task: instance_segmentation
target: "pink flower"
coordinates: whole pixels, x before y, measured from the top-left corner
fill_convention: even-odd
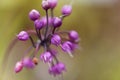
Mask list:
[[[23,65],[21,61],[19,62],[17,62],[14,69],[16,73],[20,72],[23,68]]]

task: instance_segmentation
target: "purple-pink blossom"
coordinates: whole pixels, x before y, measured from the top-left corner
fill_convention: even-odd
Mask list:
[[[17,62],[14,69],[16,73],[20,72],[23,68],[23,64],[20,60],[19,62]]]
[[[46,62],[50,63],[52,61],[53,57],[50,52],[44,52],[46,53],[42,53],[40,56],[40,58],[43,62],[48,63]]]
[[[25,31],[21,31],[17,36],[18,39],[22,41],[25,41],[29,39],[29,34]]]
[[[65,65],[62,63],[60,62],[54,65],[49,68],[49,72],[50,74],[55,76],[58,75],[62,74],[64,70],[65,72],[66,70]]]
[[[71,14],[72,12],[72,6],[70,5],[65,5],[63,6],[61,11],[64,16],[67,16]]]
[[[29,14],[29,18],[34,21],[40,18],[40,14],[39,11],[38,11],[34,9],[30,11]]]
[[[48,72],[52,75],[56,76],[59,75],[63,74],[64,71],[66,71],[66,67],[65,64],[60,61],[58,57],[58,54],[61,54],[60,49],[64,52],[70,54],[68,55],[73,56],[74,51],[77,47],[79,42],[79,35],[76,30],[66,31],[67,30],[61,31],[60,28],[62,28],[63,20],[63,18],[65,18],[69,15],[70,15],[72,11],[72,7],[71,5],[67,5],[63,6],[62,11],[62,15],[58,16],[57,17],[54,13],[54,9],[57,5],[58,4],[58,0],[42,0],[42,4],[41,5],[44,11],[45,11],[45,15],[43,18],[40,14],[40,12],[34,9],[32,9],[29,13],[29,17],[31,21],[33,21],[34,26],[31,30],[21,31],[18,33],[17,38],[18,40],[25,41],[29,40],[30,41],[32,45],[29,47],[32,47],[27,49],[25,54],[19,62],[17,62],[14,69],[16,73],[20,72],[23,68],[32,69],[36,67],[39,62],[39,60],[43,62],[43,63],[47,63],[49,66]],[[31,48],[34,51],[32,52],[31,53]],[[40,56],[39,57],[39,58],[36,57]],[[41,50],[42,49],[44,50]]]

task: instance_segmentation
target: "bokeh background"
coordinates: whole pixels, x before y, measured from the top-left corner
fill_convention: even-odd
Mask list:
[[[77,50],[73,53],[75,54],[74,58],[71,58],[67,55],[62,52],[60,52],[59,59],[66,64],[67,70],[68,71],[64,73],[64,80],[120,80],[120,0],[67,0],[59,0],[58,6],[55,9],[55,15],[58,16],[60,15],[61,7],[66,4],[72,4],[73,8],[73,11],[71,15],[65,19],[63,24],[61,30],[77,30],[81,38],[80,47],[81,48]],[[29,20],[28,15],[29,11],[34,8],[40,11],[41,15],[45,15],[44,12],[41,7],[41,0],[29,1],[31,0],[0,0],[0,80],[59,80],[60,77],[54,78],[49,75],[47,71],[48,66],[47,65],[40,62],[40,63],[35,69],[31,70],[27,70],[25,69],[21,72],[17,74],[14,73],[14,66],[17,61],[21,58],[26,48],[30,45],[28,41],[28,43],[18,42],[11,52],[10,55],[4,56],[7,48],[10,43],[19,31],[28,29],[33,28],[33,23]],[[3,59],[8,61],[4,63]]]

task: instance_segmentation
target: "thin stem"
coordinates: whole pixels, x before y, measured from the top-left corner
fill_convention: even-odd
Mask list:
[[[39,44],[36,44],[35,52],[34,53],[34,57],[35,57],[39,49]]]
[[[45,42],[44,47],[44,52],[48,51],[47,50],[47,46]]]
[[[65,15],[61,15],[60,17],[62,21],[63,21],[63,20],[66,16]]]
[[[55,26],[52,31],[52,34],[54,34],[56,29]]]
[[[51,9],[51,18],[55,17],[54,16],[53,9]]]
[[[55,32],[58,34],[69,34],[69,31],[57,31],[59,32]]]
[[[54,14],[53,9],[51,9],[51,17],[53,20]],[[56,29],[55,26],[52,30],[52,33],[53,35]],[[53,25],[52,26],[53,28]]]
[[[33,40],[31,36],[29,36],[29,38],[34,48],[36,48],[36,47]]]
[[[59,63],[59,61],[56,56],[56,55],[53,54],[55,53],[50,52],[52,56],[53,56],[55,61],[57,62],[55,63]],[[48,48],[49,52],[51,50],[49,46]]]
[[[41,35],[40,35],[38,30],[36,28],[36,33],[39,39],[41,40]]]
[[[40,40],[42,41],[41,33],[40,29],[38,32]]]
[[[30,54],[31,49],[32,51],[33,46],[30,46],[24,53],[22,60],[24,60],[24,58],[29,52]]]
[[[48,10],[46,10],[46,17],[47,23],[45,31],[45,38],[44,39],[48,38],[47,37],[48,27],[49,20],[48,22]]]
[[[30,52],[33,47],[31,46],[24,52],[24,56],[28,53]]]

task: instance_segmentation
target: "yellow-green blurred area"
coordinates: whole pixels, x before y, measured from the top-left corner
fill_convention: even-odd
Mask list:
[[[55,15],[57,16],[61,15],[60,10],[61,12],[61,7],[65,4],[72,4],[73,8],[73,11],[71,15],[65,19],[64,18],[63,24],[61,28],[61,30],[75,30],[79,33],[81,40],[79,44],[81,48],[77,50],[73,53],[75,54],[74,58],[70,58],[67,54],[63,54],[65,53],[58,51],[60,52],[59,59],[66,64],[67,70],[63,75],[64,76],[64,80],[120,80],[120,0],[72,0],[74,1],[68,0],[57,0],[59,1],[58,5],[55,9]],[[47,69],[48,69],[48,65],[41,62],[40,63],[35,69],[31,70],[22,69],[24,70],[17,74],[14,73],[14,66],[17,61],[19,61],[25,50],[25,49],[30,45],[23,42],[19,42],[13,49],[8,57],[7,65],[6,66],[4,62],[1,61],[7,57],[4,57],[6,49],[7,49],[8,45],[13,39],[20,30],[24,30],[33,28],[33,22],[29,20],[28,15],[28,14],[31,9],[38,9],[43,17],[45,12],[41,7],[41,0],[10,0],[0,0],[0,65],[5,66],[4,68],[0,68],[0,80],[59,80],[59,77],[55,78],[49,75]]]

